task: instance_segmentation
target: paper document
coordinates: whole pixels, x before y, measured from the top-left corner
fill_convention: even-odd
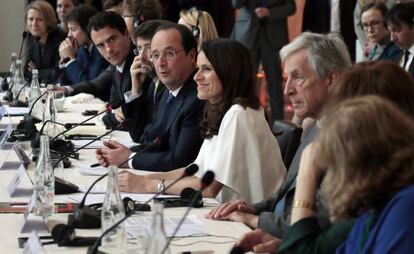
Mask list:
[[[74,162],[73,164],[74,166],[77,170],[79,174],[84,175],[89,175],[100,176],[105,174],[108,173],[108,167],[99,166],[97,167],[90,167],[91,164],[86,164],[78,162]]]
[[[126,221],[126,227],[128,238],[131,238],[139,236],[143,236],[147,235],[147,231],[149,231],[151,227],[151,222],[152,216],[147,216],[138,215],[130,217]],[[195,235],[196,234],[207,234],[203,228],[204,223],[195,215],[189,215],[184,221],[176,235],[178,237]],[[169,217],[164,214],[164,226],[167,236],[170,237],[174,231],[182,217]]]
[[[6,114],[10,116],[22,116],[29,113],[29,108],[27,107],[11,107],[8,105],[4,105],[5,108],[7,112]]]
[[[103,142],[103,140],[98,140],[87,146],[87,148],[92,149],[96,149],[104,147]],[[80,147],[86,144],[92,140],[71,140],[74,144],[76,148]],[[125,140],[114,140],[128,147],[138,145],[138,143],[134,143],[133,141]]]

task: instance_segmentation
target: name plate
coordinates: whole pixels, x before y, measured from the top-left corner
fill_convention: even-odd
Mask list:
[[[42,218],[42,217],[34,215],[31,214],[36,203],[36,199],[35,192],[34,192],[27,206],[27,208],[24,214],[23,215],[23,221],[20,228],[20,233],[28,233],[33,231],[34,230],[37,232],[48,233],[46,224]]]
[[[12,147],[19,159],[26,169],[28,165],[29,165],[31,161],[30,159],[25,152],[23,147],[21,143],[19,142],[17,142],[17,143],[12,146],[14,147]]]
[[[9,138],[13,130],[13,128],[11,124],[8,124],[6,128],[3,132],[0,137],[0,150],[3,150],[4,146],[4,145]]]
[[[38,236],[35,230],[31,232],[30,236],[25,244],[22,254],[31,254],[46,253]]]
[[[17,172],[13,178],[12,179],[7,188],[8,193],[10,197],[12,197],[14,196],[23,177],[27,174],[25,166],[22,164],[21,164]]]

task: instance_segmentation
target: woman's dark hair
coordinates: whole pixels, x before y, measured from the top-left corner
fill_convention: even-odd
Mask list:
[[[90,6],[82,4],[77,7],[76,7],[64,17],[64,22],[66,23],[70,22],[74,22],[78,23],[82,30],[87,34],[88,34],[87,26],[88,26],[89,21],[93,16],[97,14],[97,10],[94,8]]]
[[[238,41],[227,39],[217,39],[210,41],[204,42],[201,48],[201,52],[204,52],[207,58],[212,65],[223,87],[222,100],[217,104],[212,104],[207,102],[204,112],[203,118],[201,122],[201,133],[202,137],[207,139],[217,135],[222,120],[225,114],[233,104],[239,104],[245,108],[248,107],[255,109],[259,109],[260,105],[256,85],[255,73],[252,64],[250,54],[247,48]]]

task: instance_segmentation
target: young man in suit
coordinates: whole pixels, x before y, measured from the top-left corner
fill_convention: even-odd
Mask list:
[[[141,145],[130,149],[116,142],[111,141],[105,142],[106,148],[96,150],[97,158],[102,165],[119,165],[131,157],[130,165],[121,165],[124,167],[128,166],[136,169],[152,171],[167,171],[185,166],[194,161],[202,144],[199,122],[203,111],[204,103],[197,98],[197,87],[193,78],[196,68],[197,43],[190,30],[184,26],[173,23],[169,23],[161,26],[157,29],[151,41],[151,59],[153,63],[158,77],[166,88],[160,95],[159,106],[154,119],[145,129],[141,139]],[[133,107],[136,115],[142,115],[153,109],[146,101],[144,96],[138,96],[133,102],[127,103],[128,107]]]
[[[87,27],[89,20],[98,12],[90,6],[82,5],[72,10],[64,19],[64,21],[68,27],[68,36],[60,45],[59,50],[62,73],[60,77],[60,85],[69,85],[96,78],[102,71],[108,67],[109,63],[101,56],[88,34]]]
[[[271,109],[271,120],[283,119],[284,109],[282,86],[282,72],[280,60],[277,54],[282,47],[288,43],[287,17],[294,14],[296,10],[295,0],[252,0],[248,1],[244,0],[232,0],[233,7],[240,10],[240,14],[236,21],[231,38],[238,40],[246,46],[251,52],[255,70],[257,70],[260,62],[262,63],[266,76],[268,90]]]
[[[292,42],[281,49],[280,53],[287,79],[284,94],[290,98],[296,116],[303,118],[309,117],[317,120],[321,117],[322,110],[328,99],[328,89],[342,72],[351,65],[351,60],[345,43],[335,34],[324,35],[304,32]],[[275,195],[258,203],[251,205],[246,203],[242,200],[237,200],[225,203],[210,212],[209,217],[212,219],[240,221],[253,228],[259,228],[282,239],[290,224],[290,218],[297,174],[300,160],[303,149],[318,136],[318,128],[315,123],[303,134],[301,142],[289,168],[287,177]],[[321,224],[326,226],[329,220],[328,216],[324,215],[325,209],[318,207],[321,218]]]
[[[406,3],[400,3],[393,6],[389,11],[386,16],[387,27],[391,34],[391,40],[403,51],[398,59],[399,65],[407,71],[413,75],[414,75],[414,60],[413,62],[414,54],[414,3],[410,2]]]

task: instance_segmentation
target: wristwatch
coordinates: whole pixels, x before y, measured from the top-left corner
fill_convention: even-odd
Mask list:
[[[163,194],[165,190],[165,179],[161,179],[159,183],[158,184],[158,192],[162,193]]]

